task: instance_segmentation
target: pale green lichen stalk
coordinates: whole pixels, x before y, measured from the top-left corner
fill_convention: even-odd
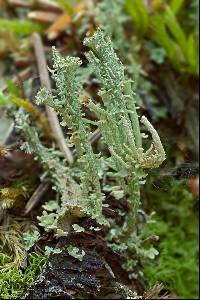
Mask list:
[[[87,56],[89,62],[93,65],[95,73],[101,84],[102,88],[99,94],[103,100],[104,107],[91,101],[88,106],[99,117],[98,127],[100,128],[104,141],[109,147],[114,165],[119,177],[119,181],[125,193],[129,196],[130,210],[121,235],[131,234],[139,206],[140,202],[140,185],[145,177],[144,169],[157,167],[165,160],[165,153],[158,135],[156,131],[147,119],[143,116],[141,121],[145,126],[147,130],[151,133],[153,141],[151,147],[146,152],[142,146],[142,135],[140,131],[140,127],[135,100],[136,98],[131,86],[131,81],[125,78],[123,65],[119,60],[113,49],[110,38],[105,36],[103,32],[99,30],[91,37],[85,39],[84,44],[91,49]]]
[[[125,0],[100,0],[95,7],[95,20],[96,24],[99,24],[106,34],[112,38],[112,42],[115,49],[119,50],[120,54],[125,57],[128,46],[128,45],[124,37],[124,35],[125,35],[123,26],[124,22],[128,19],[126,13],[125,15],[124,10]]]
[[[87,123],[81,111],[81,105],[78,92],[80,88],[76,80],[76,72],[82,62],[78,58],[70,57],[62,58],[55,48],[53,48],[53,70],[51,70],[52,76],[56,84],[57,90],[57,97],[53,97],[47,90],[43,89],[37,94],[37,103],[45,103],[52,107],[58,114],[60,114],[63,120],[63,124],[68,126],[73,131],[72,136],[72,141],[75,147],[79,161],[82,165],[81,170],[81,187],[82,197],[89,199],[88,203],[93,211],[93,216],[100,220],[102,209],[102,202],[104,198],[101,192],[100,184],[97,172],[98,164],[96,155],[93,152],[90,142],[90,136]]]
[[[47,179],[51,180],[54,184],[54,188],[61,196],[60,207],[59,205],[55,206],[55,209],[48,209],[46,204],[47,210],[43,210],[43,215],[39,217],[40,225],[44,227],[46,231],[54,230],[57,235],[65,235],[70,231],[72,223],[79,217],[87,215],[95,219],[101,224],[105,221],[102,215],[102,208],[99,212],[98,204],[101,199],[97,197],[92,199],[92,194],[88,197],[85,198],[85,193],[80,184],[73,179],[73,173],[71,169],[65,165],[59,157],[60,153],[52,149],[48,149],[41,144],[36,129],[30,125],[26,115],[19,113],[16,117],[17,126],[22,130],[27,141],[23,146],[24,150],[29,153],[33,153],[35,157],[43,167],[45,171],[42,180]],[[91,199],[96,202],[91,206]]]
[[[71,140],[77,154],[77,160],[74,166],[68,168],[54,151],[46,148],[39,141],[36,130],[21,116],[17,118],[18,125],[24,133],[29,147],[44,167],[49,177],[54,183],[61,198],[60,208],[50,212],[45,211],[40,218],[41,223],[45,228],[53,229],[57,228],[57,233],[67,232],[79,216],[86,215],[91,217],[101,224],[107,224],[102,213],[103,202],[105,197],[100,186],[101,173],[107,169],[107,176],[114,178],[115,185],[120,187],[122,193],[129,199],[130,208],[122,229],[118,228],[115,233],[115,241],[123,240],[134,235],[134,227],[140,202],[140,185],[143,184],[146,176],[145,169],[157,167],[165,160],[165,153],[158,135],[156,131],[144,115],[141,119],[141,123],[152,136],[152,145],[146,152],[143,145],[143,134],[140,129],[140,123],[136,105],[136,96],[132,89],[132,83],[124,74],[124,68],[114,51],[111,40],[100,29],[93,36],[85,39],[84,44],[91,49],[86,55],[91,66],[101,86],[99,93],[104,105],[97,104],[90,100],[87,107],[95,113],[99,120],[96,123],[101,132],[103,140],[110,150],[111,158],[104,158],[94,154],[90,141],[90,133],[89,122],[82,113],[79,93],[82,88],[77,81],[77,71],[81,64],[80,59],[68,56],[64,58],[53,47],[53,68],[51,72],[57,88],[57,96],[53,95],[43,88],[37,95],[37,104],[44,103],[50,106],[61,116],[63,123],[72,131]]]

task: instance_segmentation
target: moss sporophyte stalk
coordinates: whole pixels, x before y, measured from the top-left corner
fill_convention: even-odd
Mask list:
[[[97,121],[89,121],[82,112],[79,91],[84,88],[79,85],[77,74],[81,67],[81,59],[69,56],[63,58],[53,46],[52,50],[53,66],[50,71],[58,92],[53,95],[45,89],[41,89],[38,93],[36,99],[37,104],[43,103],[52,107],[61,118],[63,125],[70,129],[71,135],[67,142],[75,148],[77,159],[73,166],[68,166],[56,149],[46,148],[41,142],[36,128],[31,125],[28,116],[21,112],[16,117],[17,126],[21,129],[27,141],[22,148],[33,154],[43,167],[44,173],[42,180],[51,180],[60,198],[53,210],[49,210],[47,205],[39,219],[41,225],[47,231],[53,230],[58,237],[68,234],[72,229],[72,225],[77,223],[78,217],[88,216],[101,225],[111,226],[110,220],[103,215],[102,211],[106,197],[101,186],[101,182],[104,174],[112,181],[111,190],[117,186],[129,202],[129,209],[122,227],[112,226],[109,239],[112,244],[121,245],[127,249],[131,244],[131,240],[136,246],[136,233],[134,229],[140,203],[140,186],[145,183],[145,179],[147,175],[146,170],[159,167],[165,159],[165,152],[157,132],[145,116],[139,117],[137,112],[136,95],[132,87],[132,80],[126,78],[123,66],[115,52],[110,38],[99,28],[92,37],[85,38],[84,43],[90,50],[85,54],[89,65],[92,69],[100,86],[98,94],[101,99],[101,104],[91,99],[84,105],[96,115]],[[106,144],[109,150],[110,156],[105,156],[101,153],[95,154],[90,141],[91,135],[91,123],[100,129],[102,142]],[[151,146],[146,150],[144,144],[145,135],[142,130],[148,131],[152,139]]]

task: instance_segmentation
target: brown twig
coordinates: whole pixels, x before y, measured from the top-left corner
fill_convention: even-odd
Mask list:
[[[92,134],[91,139],[90,140],[92,145],[96,143],[100,138],[101,137],[101,133],[99,129],[96,129]]]
[[[60,6],[54,2],[49,0],[37,0],[38,6],[42,9],[46,11],[61,12],[62,12],[62,10]]]
[[[50,23],[50,24],[54,22],[58,17],[59,15],[56,13],[51,12],[47,12],[36,10],[38,11],[32,11],[28,13],[28,17],[30,20],[42,23]]]
[[[8,4],[9,4],[16,7],[31,8],[36,7],[44,10],[45,11],[49,11],[58,12],[58,13],[62,12],[62,9],[55,3],[51,1],[47,0],[28,1],[26,0],[8,0]]]
[[[49,182],[42,182],[37,188],[34,192],[31,197],[26,204],[24,211],[24,215],[26,215],[41,202],[44,196],[48,191],[50,189],[51,183]]]
[[[32,42],[34,47],[37,64],[40,78],[41,86],[46,88],[49,91],[51,91],[51,85],[49,75],[47,68],[47,66],[46,59],[42,42],[40,35],[37,33],[33,33],[32,38]],[[66,143],[65,139],[56,114],[52,108],[48,106],[46,106],[46,110],[48,117],[51,129],[58,145],[60,149],[71,166],[74,162],[74,159],[72,154],[71,151]]]
[[[23,0],[8,0],[8,4],[9,4],[13,6],[27,8],[31,7],[31,3],[27,1]]]
[[[20,84],[20,83],[25,81],[25,80],[29,79],[32,73],[32,68],[30,67],[28,67],[22,71],[11,79],[12,82],[16,84]],[[5,92],[6,91],[8,87],[6,83],[1,89],[1,91]]]

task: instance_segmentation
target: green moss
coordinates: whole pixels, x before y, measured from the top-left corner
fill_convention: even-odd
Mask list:
[[[160,237],[160,241],[158,247],[160,254],[156,260],[152,263],[147,262],[144,266],[144,270],[145,276],[150,285],[154,285],[157,282],[163,282],[168,290],[175,292],[180,299],[198,299],[198,220],[196,211],[194,207],[195,202],[192,195],[184,182],[171,182],[165,187],[159,190],[151,185],[151,190],[145,195],[148,196],[148,206],[151,208],[156,210],[158,216],[157,222],[149,225],[148,228],[151,234],[153,232]]]
[[[23,296],[26,292],[28,285],[34,281],[37,277],[39,274],[42,267],[46,260],[47,259],[43,256],[39,256],[37,253],[33,253],[28,256],[28,265],[25,271],[19,270],[16,268],[10,269],[6,272],[0,273],[0,299],[10,299],[19,298]],[[7,263],[10,261],[10,257],[2,253],[1,252],[0,257],[1,263]]]

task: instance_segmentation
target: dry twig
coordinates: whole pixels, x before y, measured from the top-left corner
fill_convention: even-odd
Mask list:
[[[37,10],[38,11],[32,11],[28,13],[28,17],[30,20],[42,23],[50,23],[50,24],[54,22],[58,17],[58,14],[57,13],[41,11]]]
[[[42,182],[37,188],[34,192],[33,194],[26,204],[24,212],[24,215],[26,215],[41,202],[43,197],[47,192],[49,189],[51,185],[50,182]]]
[[[31,1],[23,0],[8,0],[8,4],[9,4],[16,7],[31,8],[36,7],[41,9],[45,11],[53,11],[54,13],[56,12],[60,12],[63,10],[57,4],[51,1],[47,0],[40,0],[34,1],[36,0]]]

